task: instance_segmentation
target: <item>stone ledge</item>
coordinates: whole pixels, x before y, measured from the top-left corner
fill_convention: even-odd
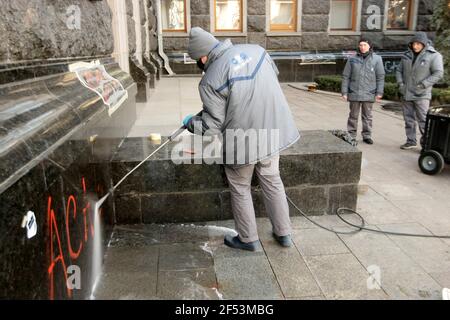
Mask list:
[[[360,171],[361,153],[355,148],[325,131],[307,131],[302,133],[302,138],[290,148],[282,152],[280,162],[280,173],[286,187],[313,185],[325,185],[358,183],[360,178]],[[180,159],[190,164],[176,164],[171,160],[173,147],[178,143],[173,142],[156,154],[154,160],[150,160],[133,173],[118,189],[117,193],[140,192],[144,193],[153,192],[183,192],[199,190],[207,190],[228,187],[224,171],[223,166],[217,164],[213,165],[205,164],[206,159],[201,159],[201,155],[184,155]],[[125,140],[121,148],[112,159],[112,171],[113,183],[115,184],[149,154],[158,147],[145,138],[130,138]],[[211,163],[220,159],[208,159]],[[192,164],[198,160],[202,164]],[[256,186],[256,178],[252,184]],[[322,163],[318,167],[317,163]]]
[[[205,163],[194,165],[190,164],[176,165],[171,161],[171,150],[173,144],[156,154],[156,160],[150,160],[133,173],[116,192],[115,197],[116,215],[118,223],[139,223],[198,222],[212,220],[224,220],[232,218],[228,186],[223,166],[218,164],[210,165]],[[288,194],[299,207],[309,215],[335,214],[337,208],[342,207],[356,208],[359,181],[361,168],[361,152],[355,148],[325,131],[304,131],[299,142],[282,152],[280,160],[280,172]],[[145,138],[134,138],[126,140],[113,159],[111,165],[112,183],[116,183],[157,147]],[[252,190],[255,209],[257,216],[267,216],[264,206],[261,191],[254,176]],[[298,215],[299,213],[291,208],[291,215]],[[194,160],[196,156],[188,155],[186,159]]]
[[[169,192],[141,194],[137,193],[121,194],[115,198],[116,215],[118,224],[135,224],[199,222],[233,219],[230,201],[230,192],[226,189],[211,190],[188,192]],[[310,216],[334,214],[338,208],[345,207],[356,210],[357,186],[352,184],[347,185],[327,185],[303,187],[286,187],[286,193],[292,200],[305,214]],[[264,204],[261,189],[252,187],[252,194],[256,217],[268,217]],[[290,205],[290,216],[297,216],[302,215]]]
[[[63,66],[66,72],[44,77],[37,77],[33,79],[0,86],[0,105],[2,105],[0,112],[0,193],[4,191],[74,135],[86,139],[87,132],[85,127],[88,122],[96,121],[105,122],[101,119],[109,119],[107,109],[102,100],[98,95],[84,87],[79,81],[75,73],[68,72],[68,63]],[[128,74],[120,70],[119,65],[109,58],[101,61],[107,71],[114,77],[119,80],[132,98],[136,92],[136,86]],[[121,113],[123,108],[119,108],[117,114]],[[103,125],[111,126],[111,123]],[[115,130],[119,130],[116,125]],[[120,134],[125,134],[121,130]]]

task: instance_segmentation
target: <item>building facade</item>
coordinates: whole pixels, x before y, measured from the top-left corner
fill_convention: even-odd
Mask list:
[[[150,100],[150,88],[155,86],[164,62],[159,53],[156,2],[148,0],[17,0],[2,2],[0,9],[0,293],[0,299],[89,299],[97,280],[98,264],[102,263],[101,249],[106,246],[116,219],[113,203],[109,199],[96,214],[93,209],[93,200],[111,189],[111,160],[137,119],[139,102]],[[75,73],[72,67],[97,61],[96,67]],[[129,97],[112,107],[113,96]],[[97,215],[100,223],[94,222]]]
[[[15,0],[2,2],[0,12],[0,299],[89,299],[96,282],[94,247],[99,235],[104,248],[117,217],[111,197],[101,209],[101,230],[96,228],[92,208],[92,194],[100,197],[110,190],[114,181],[130,168],[120,162],[116,171],[112,170],[112,158],[128,135],[139,114],[139,103],[151,100],[151,88],[158,85],[158,79],[165,74],[199,73],[198,69],[186,54],[190,27],[199,26],[211,32],[222,40],[230,37],[233,43],[256,43],[267,49],[280,68],[280,81],[311,81],[315,75],[340,73],[349,50],[355,50],[360,35],[370,37],[386,59],[392,56],[394,62],[385,64],[387,71],[392,70],[397,54],[405,49],[411,35],[417,30],[426,31],[433,37],[430,25],[433,1],[420,0],[138,0]],[[107,82],[98,93],[87,89],[79,75],[70,68],[75,63],[84,63],[98,60],[99,70],[85,74],[87,83],[94,83],[99,71],[103,69],[118,81],[129,98],[113,110],[106,104],[112,83]]]
[[[311,81],[314,75],[325,73],[339,73],[342,67],[341,54],[346,51],[356,50],[359,37],[366,37],[373,41],[375,50],[393,54],[405,50],[408,42],[415,31],[426,31],[433,38],[431,19],[434,1],[430,0],[229,0],[168,0],[163,2],[162,12],[164,43],[164,49],[170,58],[174,71],[180,73],[196,73],[195,66],[185,63],[184,55],[187,51],[189,28],[199,26],[212,33],[219,39],[230,38],[234,44],[251,43],[260,45],[268,50],[280,68],[282,81]],[[334,53],[334,61],[336,65],[320,63],[324,58],[320,56],[310,56],[318,53]]]

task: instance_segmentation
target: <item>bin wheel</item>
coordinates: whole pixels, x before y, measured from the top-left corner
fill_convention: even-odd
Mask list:
[[[422,172],[429,175],[434,175],[440,173],[444,167],[444,159],[442,155],[438,152],[433,150],[429,150],[424,152],[423,152],[419,158],[419,166]]]

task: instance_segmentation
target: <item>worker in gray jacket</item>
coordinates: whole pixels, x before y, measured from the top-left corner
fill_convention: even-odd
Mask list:
[[[200,28],[196,27],[190,31],[189,55],[205,73],[199,85],[199,93],[204,106],[201,116],[188,116],[182,121],[188,130],[197,134],[208,135],[220,135],[223,139],[223,156],[226,174],[230,188],[232,209],[238,234],[234,237],[227,235],[224,242],[229,247],[253,251],[260,247],[251,192],[252,177],[255,170],[262,190],[265,205],[273,227],[273,236],[281,246],[291,246],[291,227],[288,204],[283,183],[280,177],[279,166],[279,153],[296,142],[300,136],[291,114],[290,109],[277,78],[278,70],[272,59],[264,49],[257,45],[233,45],[230,40],[219,42],[214,36]],[[261,134],[266,137],[255,141],[248,137]]]
[[[366,39],[360,39],[358,51],[357,55],[348,59],[343,74],[343,78],[341,91],[343,99],[349,102],[350,111],[347,126],[347,130],[352,137],[356,139],[358,126],[358,121],[360,110],[362,111],[362,133],[363,141],[368,144],[373,144],[372,133],[372,122],[373,124],[372,110],[375,100],[379,101],[383,97],[384,87],[385,72],[382,58],[373,52],[372,44],[370,40]]]
[[[403,111],[407,140],[405,144],[401,145],[400,149],[411,149],[417,147],[416,132],[416,120],[417,120],[422,137],[420,141],[423,147],[423,134],[425,129],[426,117],[432,96],[432,86],[442,78],[444,72],[442,55],[433,48],[425,32],[418,32],[411,40],[409,44],[409,50],[404,53],[396,72],[396,77],[400,92],[403,97]]]

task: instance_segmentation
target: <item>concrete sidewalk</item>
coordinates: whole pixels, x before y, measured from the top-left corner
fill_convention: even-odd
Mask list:
[[[152,90],[152,94],[148,103],[137,103],[138,115],[136,123],[130,132],[129,137],[144,137],[148,136],[152,133],[159,133],[164,136],[168,136],[174,131],[180,127],[184,117],[190,114],[195,114],[202,110],[202,103],[199,96],[198,89],[198,85],[200,81],[200,77],[193,76],[191,77],[163,77],[157,84],[156,88]]]
[[[266,219],[257,219],[263,250],[255,253],[232,250],[223,245],[223,235],[233,233],[234,221],[215,221],[202,225],[149,225],[117,226],[105,257],[104,273],[94,295],[98,299],[441,299],[441,287],[450,287],[450,240],[403,237],[364,232],[351,235],[336,235],[317,227],[302,217],[293,217],[295,247],[287,249],[280,248],[271,237],[270,222]],[[383,230],[429,234],[450,234],[450,168],[446,167],[440,175],[430,177],[421,173],[417,164],[419,150],[402,151],[398,148],[405,140],[403,119],[394,113],[382,110],[379,104],[374,107],[374,145],[370,146],[361,143],[358,147],[363,153],[363,164],[358,209],[370,227]],[[201,104],[197,91],[198,78],[163,78],[149,104],[144,106],[131,136],[144,136],[152,132],[169,133],[179,126],[183,116],[201,110]],[[345,129],[349,106],[337,96],[307,92],[282,84],[300,130],[316,130]],[[348,230],[336,216],[319,216],[312,219],[327,226],[338,226],[339,230]]]

